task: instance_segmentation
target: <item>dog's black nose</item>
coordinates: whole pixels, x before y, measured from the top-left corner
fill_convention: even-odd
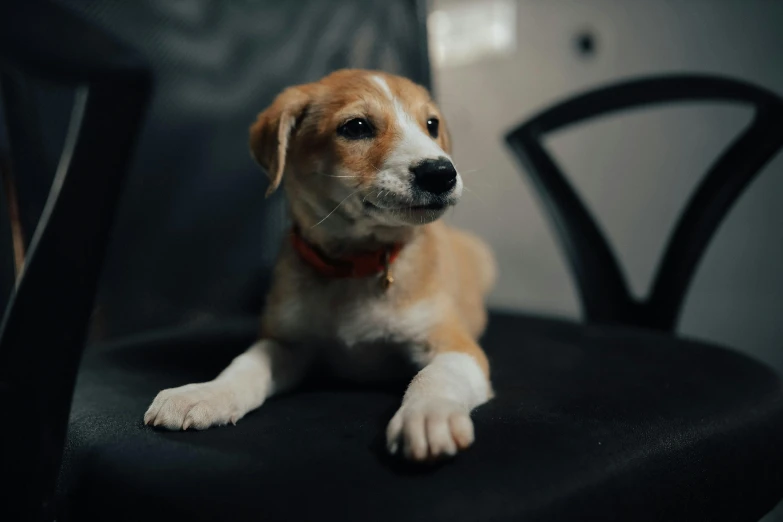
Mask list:
[[[422,190],[435,194],[443,194],[449,191],[456,185],[457,173],[452,163],[448,159],[441,157],[442,158],[424,160],[411,167],[410,170],[413,173],[416,185]]]

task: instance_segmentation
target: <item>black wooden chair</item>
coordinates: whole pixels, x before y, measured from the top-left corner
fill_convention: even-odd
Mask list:
[[[79,363],[111,216],[135,138],[141,131],[135,163],[146,170],[132,169],[117,221],[157,212],[153,204],[139,204],[139,182],[184,135],[199,142],[206,112],[197,102],[177,120],[170,104],[152,105],[147,125],[140,131],[152,74],[169,95],[193,95],[165,83],[172,64],[143,53],[143,60],[95,26],[117,3],[92,13],[93,24],[54,3],[23,0],[0,9],[0,36],[5,110],[13,159],[31,151],[22,110],[17,120],[8,116],[20,89],[7,89],[9,74],[27,73],[53,81],[89,85],[87,97],[77,96],[77,124],[66,143],[66,160],[54,180],[55,200],[45,208],[28,253],[25,272],[7,309],[0,341],[0,392],[6,407],[2,449],[5,484],[1,489],[1,520],[382,520],[667,520],[759,520],[783,495],[783,392],[778,376],[765,366],[731,350],[677,337],[672,331],[677,314],[664,301],[680,302],[690,272],[670,267],[658,305],[631,305],[609,250],[581,204],[537,142],[540,135],[571,120],[666,96],[650,96],[648,81],[587,96],[546,113],[511,135],[510,142],[527,160],[566,236],[585,304],[586,324],[495,312],[482,342],[492,360],[497,398],[475,412],[477,445],[452,462],[434,467],[411,467],[384,454],[383,428],[400,401],[400,390],[344,388],[327,382],[272,400],[233,427],[186,433],[163,432],[142,426],[142,413],[158,389],[210,378],[255,338],[257,310],[200,321],[173,321],[174,327],[125,331],[89,345]],[[702,197],[719,195],[718,203],[697,203],[697,232],[678,232],[705,242],[731,199],[780,144],[770,125],[781,117],[777,97],[738,83],[689,78],[652,83],[671,98],[714,96],[751,101],[759,107],[756,123],[708,177]],[[386,42],[385,50],[319,63],[305,62],[313,76],[342,65],[386,66],[428,84],[425,55],[401,52],[409,45],[426,50],[420,4],[400,1],[394,24],[384,15],[378,25],[417,30]],[[342,22],[311,15],[321,2],[274,5],[310,18],[296,31],[283,31],[284,42],[318,34],[332,42],[344,35]],[[177,243],[177,271],[167,277],[197,287],[216,283],[183,263],[197,254],[213,255],[220,237],[204,244]],[[183,171],[168,196],[182,191],[196,167],[185,157],[164,167]],[[292,56],[312,56],[310,42],[294,51],[283,45],[278,66],[284,69]],[[261,100],[245,88],[236,115],[257,110]],[[203,223],[177,217],[177,235],[200,234]],[[208,203],[223,209],[248,204],[236,192]],[[234,177],[221,183],[241,183],[241,192],[263,191],[263,184]],[[703,245],[676,254],[691,271]],[[113,230],[112,248],[121,250],[130,241],[121,225]],[[166,283],[151,289],[193,295],[193,288]],[[368,1],[341,2],[348,14],[367,11]],[[259,248],[253,241],[235,246],[246,258]],[[219,270],[248,271],[248,266],[224,263]],[[210,212],[213,207],[192,202],[189,211]],[[123,265],[137,286],[150,284]],[[284,82],[285,73],[269,69],[276,82]],[[19,179],[29,173],[17,164],[13,170]],[[229,294],[234,280],[218,280]],[[104,280],[118,270],[107,263]],[[392,3],[372,3],[381,13]],[[378,62],[389,53],[403,59]],[[224,189],[212,177],[212,191]],[[154,214],[163,227],[166,214]],[[609,295],[596,294],[606,284]]]
[[[593,323],[622,324],[674,333],[687,289],[700,259],[715,230],[746,187],[783,145],[783,100],[772,92],[743,82],[708,76],[672,76],[631,81],[594,90],[563,102],[539,114],[508,134],[506,140],[532,180],[557,231],[575,277],[587,321]],[[755,110],[753,122],[730,146],[713,165],[693,195],[678,222],[664,253],[649,297],[640,303],[631,296],[614,255],[591,215],[540,141],[546,134],[589,119],[642,106],[688,101],[693,102],[715,101],[751,105]]]

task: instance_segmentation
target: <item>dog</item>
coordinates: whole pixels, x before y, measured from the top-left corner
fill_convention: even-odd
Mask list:
[[[376,71],[339,70],[316,82],[285,89],[250,127],[250,153],[270,177],[267,196],[283,185],[294,227],[280,250],[262,319],[259,340],[230,363],[214,380],[160,391],[144,416],[145,424],[172,430],[202,429],[236,422],[271,396],[295,388],[314,365],[328,368],[342,378],[372,383],[412,375],[398,410],[387,426],[388,451],[414,461],[448,458],[469,447],[475,439],[470,412],[493,397],[488,359],[477,342],[488,320],[484,301],[495,280],[495,263],[490,249],[477,237],[450,227],[439,218],[462,197],[463,182],[452,161],[449,134],[442,115],[426,89],[402,77]]]

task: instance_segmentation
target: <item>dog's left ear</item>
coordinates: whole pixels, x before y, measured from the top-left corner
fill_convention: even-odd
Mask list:
[[[252,156],[267,173],[270,183],[266,193],[267,198],[279,187],[285,170],[286,158],[289,142],[297,121],[304,112],[309,104],[311,99],[309,86],[294,86],[286,89],[275,99],[271,106],[259,114],[256,121],[250,128],[250,147]]]

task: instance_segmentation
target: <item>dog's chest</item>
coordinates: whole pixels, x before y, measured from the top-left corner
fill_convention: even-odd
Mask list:
[[[401,366],[421,364],[427,356],[426,337],[437,318],[437,307],[426,299],[407,306],[400,306],[398,301],[375,285],[369,285],[361,281],[341,281],[334,284],[305,286],[285,304],[285,310],[281,315],[283,331],[293,339],[316,343],[323,348],[323,356],[335,371],[346,377],[372,380],[381,379],[397,372]]]

